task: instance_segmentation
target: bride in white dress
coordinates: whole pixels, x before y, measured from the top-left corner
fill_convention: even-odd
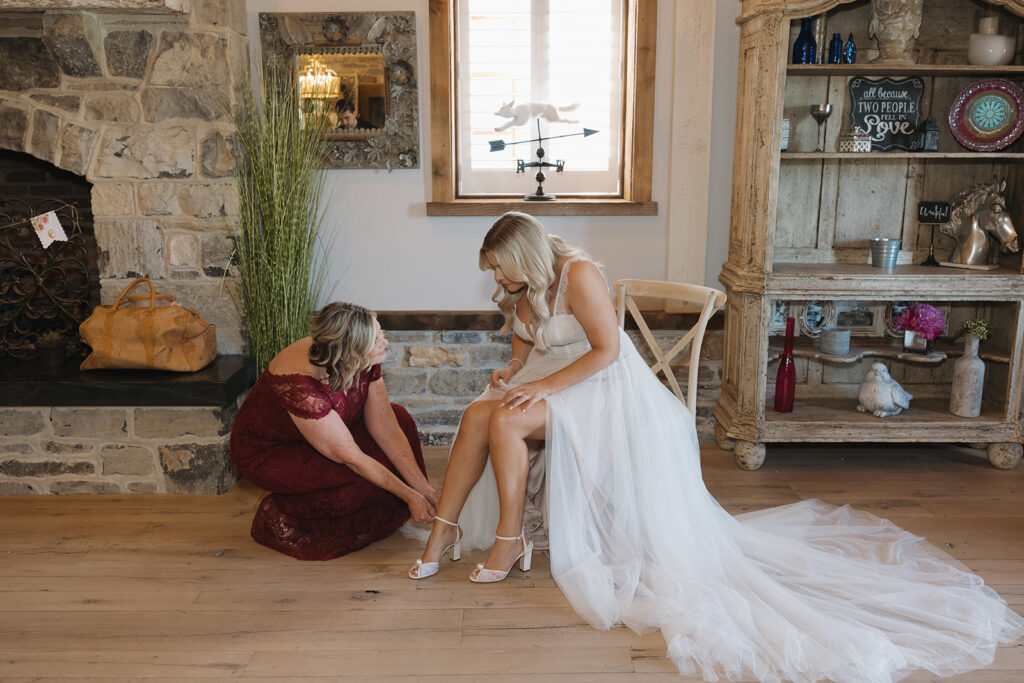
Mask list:
[[[810,500],[732,517],[710,495],[702,482],[698,443],[691,415],[651,372],[618,325],[605,280],[595,264],[525,214],[509,213],[496,220],[481,248],[481,269],[491,269],[504,294],[499,304],[513,333],[512,362],[492,374],[491,387],[466,410],[451,452],[434,526],[422,557],[409,572],[415,580],[435,574],[446,552],[457,558],[462,545],[491,549],[488,559],[469,575],[476,582],[501,581],[517,562],[528,570],[533,548],[548,548],[552,575],[573,608],[598,629],[621,623],[639,632],[661,629],[669,655],[683,674],[699,673],[706,679],[753,677],[760,680],[890,682],[921,668],[946,677],[990,664],[997,646],[1024,636],[1024,620],[979,578],[947,554],[885,520],[863,512]]]

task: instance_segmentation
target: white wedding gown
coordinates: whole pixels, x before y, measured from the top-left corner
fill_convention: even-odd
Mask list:
[[[946,677],[990,664],[997,646],[1024,636],[1024,622],[990,587],[950,556],[884,519],[849,508],[809,500],[731,517],[703,486],[695,426],[688,411],[649,369],[626,334],[620,331],[620,357],[590,378],[547,397],[546,447],[532,454],[525,519],[528,532],[540,548],[548,547],[552,576],[574,609],[596,628],[606,629],[620,621],[639,633],[660,628],[670,656],[682,674],[701,674],[706,679],[754,677],[762,681],[816,681],[822,679],[855,683],[896,681],[917,668]],[[552,316],[541,332],[549,350],[534,349],[509,386],[539,379],[573,362],[590,348],[581,325],[563,306],[569,264],[563,270]],[[468,546],[485,549],[492,544],[498,518],[497,491],[490,462],[460,516]],[[515,334],[530,340],[526,325],[514,320]],[[478,400],[499,398],[505,390],[489,389]]]

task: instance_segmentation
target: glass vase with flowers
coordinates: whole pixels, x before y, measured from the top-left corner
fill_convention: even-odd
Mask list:
[[[894,322],[894,329],[904,332],[904,352],[931,353],[933,349],[933,340],[946,329],[946,323],[941,311],[934,306],[926,303],[918,303],[904,309]]]

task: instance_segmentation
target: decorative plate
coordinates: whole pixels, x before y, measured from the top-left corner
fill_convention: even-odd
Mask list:
[[[966,148],[976,151],[994,151],[1002,149],[1013,143],[1024,130],[1024,91],[1010,80],[996,78],[989,78],[975,81],[962,90],[955,98],[949,112],[948,121],[954,137]]]

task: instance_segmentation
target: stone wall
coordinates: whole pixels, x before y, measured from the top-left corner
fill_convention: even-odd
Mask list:
[[[228,459],[229,431],[244,394],[227,407],[0,407],[0,494],[41,493],[175,493],[208,494],[225,492],[238,478]],[[473,330],[387,331],[391,344],[383,375],[392,401],[406,407],[416,420],[423,445],[450,446],[463,410],[487,385],[491,371],[506,364],[510,356],[509,338],[492,332]],[[702,350],[697,407],[697,429],[701,443],[713,443],[714,422],[710,410],[720,393],[722,330],[708,331]],[[678,332],[653,331],[664,351],[678,340]],[[685,391],[687,366],[684,361],[673,365],[678,380]],[[646,348],[635,332],[631,332],[638,349]]]
[[[509,337],[486,331],[389,331],[385,333],[390,343],[384,370],[384,379],[392,402],[405,406],[416,420],[423,445],[449,445],[453,439],[462,411],[488,384],[491,371],[509,362],[511,349]],[[701,443],[713,443],[714,420],[710,413],[721,391],[721,370],[722,330],[710,330],[705,334],[699,371],[696,416],[698,435]],[[663,352],[669,350],[679,338],[679,331],[653,330]],[[682,390],[686,391],[688,364],[678,356],[672,368]],[[630,334],[637,348],[650,364],[654,361],[639,334],[633,330]]]
[[[231,174],[232,111],[249,74],[244,0],[191,0],[184,12],[146,13],[60,11],[0,13],[0,147],[29,154],[84,177],[93,184],[92,206],[100,255],[101,298],[110,303],[131,278],[145,275],[157,281],[157,286],[217,325],[219,351],[238,354],[243,346],[239,316],[225,290],[232,282],[222,278],[232,249],[231,237],[237,212],[237,194]]]
[[[229,431],[240,401],[225,408],[189,407],[70,407],[0,408],[0,494],[49,493],[54,494],[163,493],[218,494],[226,492],[238,479],[227,457]]]

